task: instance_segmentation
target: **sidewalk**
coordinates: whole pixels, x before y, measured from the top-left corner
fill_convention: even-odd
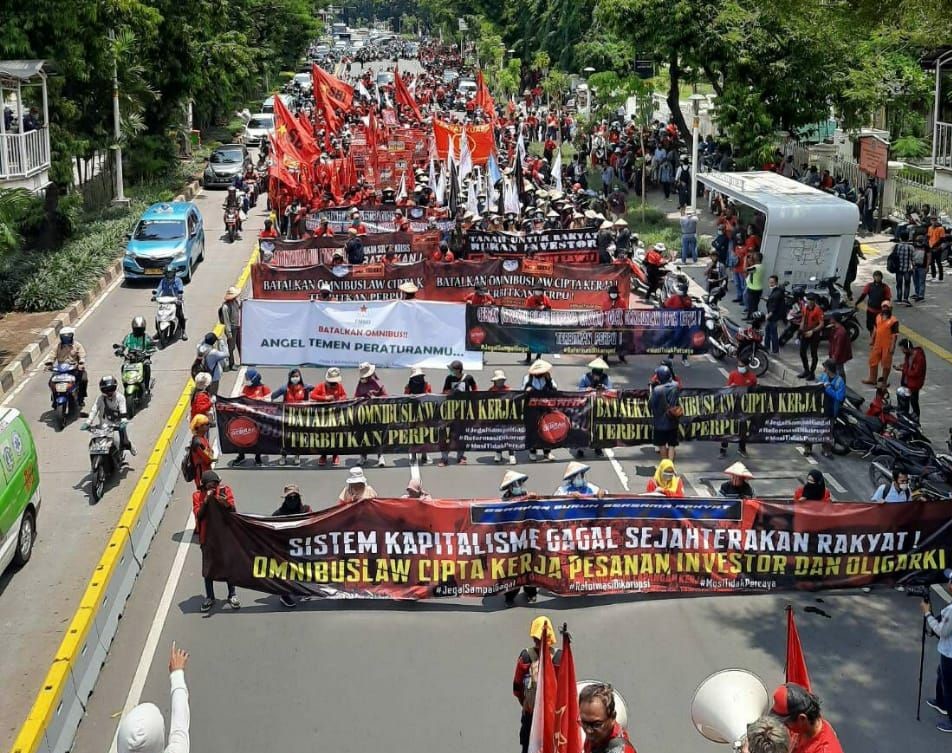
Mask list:
[[[946,282],[926,280],[926,299],[910,308],[901,305],[894,310],[900,322],[900,337],[907,337],[925,350],[928,365],[926,383],[920,394],[923,430],[936,443],[943,443],[952,424],[952,405],[942,385],[952,385],[952,351],[949,339],[952,313],[952,270],[946,269]],[[891,235],[874,234],[859,238],[865,258],[860,263],[856,280],[852,287],[856,298],[875,270],[882,271],[887,282],[895,294],[895,278],[885,270],[886,257],[891,249]],[[853,344],[853,358],[846,366],[847,384],[869,400],[873,397],[873,388],[860,382],[866,376],[870,342],[864,331]],[[797,347],[789,342],[778,356],[772,356],[771,371],[779,380],[792,385],[805,384],[795,376],[802,371]],[[680,217],[675,198],[667,202],[660,190],[649,190],[647,205],[664,213],[676,227]],[[699,235],[713,235],[715,229],[714,216],[708,211],[703,199],[699,199]],[[719,303],[735,321],[741,321],[743,309],[728,296]],[[686,267],[684,271],[697,282],[701,282],[706,260],[701,264]],[[895,389],[900,385],[897,371],[889,384],[895,402]],[[824,341],[820,349],[820,362],[826,357],[828,347]],[[897,349],[893,364],[902,363],[902,353]],[[859,319],[865,327],[865,311],[861,306]]]

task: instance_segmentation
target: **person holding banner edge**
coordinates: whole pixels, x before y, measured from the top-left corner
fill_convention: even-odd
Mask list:
[[[526,298],[526,308],[533,310],[551,310],[552,306],[551,301],[545,293],[544,287],[540,283],[536,283],[531,290],[531,294]],[[526,357],[523,363],[528,365],[532,363],[533,359],[533,352],[527,351]],[[536,355],[536,359],[541,358],[541,353]]]

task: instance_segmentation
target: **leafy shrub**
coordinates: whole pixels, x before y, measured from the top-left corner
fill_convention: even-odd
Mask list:
[[[892,156],[897,159],[920,159],[930,154],[930,149],[924,138],[908,135],[899,138],[891,145]]]
[[[140,135],[131,140],[127,148],[123,151],[124,163],[124,173],[128,180],[137,182],[145,180],[153,180],[169,172],[171,167],[177,160],[178,151],[174,140],[167,135]]]

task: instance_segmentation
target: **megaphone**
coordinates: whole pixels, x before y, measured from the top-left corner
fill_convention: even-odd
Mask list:
[[[749,724],[763,715],[769,707],[769,695],[761,679],[747,670],[735,669],[725,669],[711,675],[698,686],[691,705],[691,718],[698,732],[707,739],[717,743],[726,743],[739,748]]]
[[[616,717],[615,721],[624,729],[627,729],[628,718],[627,713],[627,704],[623,697],[616,688],[612,687],[613,693]],[[586,686],[605,684],[602,680],[585,680],[577,681],[576,691],[579,696]]]

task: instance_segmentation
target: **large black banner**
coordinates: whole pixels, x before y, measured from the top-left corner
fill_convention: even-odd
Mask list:
[[[526,233],[522,235],[504,232],[471,230],[466,233],[466,253],[478,253],[494,255],[516,255],[563,251],[582,251],[596,248],[597,229],[560,229]]]
[[[601,447],[652,443],[652,418],[645,389],[619,392],[555,392],[547,394],[516,392],[479,392],[348,400],[334,403],[272,403],[244,398],[218,398],[217,407],[223,453],[366,454],[377,451],[395,452],[476,451]],[[679,402],[684,412],[679,428],[682,441],[729,441],[745,437],[749,443],[818,443],[830,439],[830,421],[822,415],[822,386],[775,387],[700,389],[683,389]]]
[[[467,349],[482,351],[587,354],[610,354],[618,352],[629,354],[698,354],[706,352],[708,344],[703,325],[703,308],[671,309],[638,308],[591,311],[558,309],[540,310],[494,306],[467,306]]]
[[[246,588],[273,593],[332,598],[384,598],[485,597],[527,584],[566,596],[624,593],[761,593],[937,581],[952,562],[952,541],[947,504],[792,503],[750,499],[692,498],[673,500],[651,496],[610,496],[600,499],[566,497],[502,501],[491,499],[373,499],[299,516],[274,519],[229,512],[213,501],[208,501],[202,575]],[[309,498],[307,503],[320,507],[322,500]]]

